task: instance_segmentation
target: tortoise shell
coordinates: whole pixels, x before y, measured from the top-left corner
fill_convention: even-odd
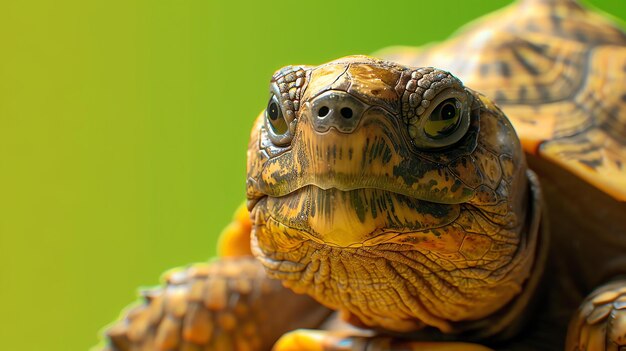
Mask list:
[[[573,0],[524,0],[469,24],[456,36],[443,43],[422,48],[394,47],[380,51],[377,55],[403,64],[414,66],[436,66],[450,71],[470,86],[495,100],[503,109],[515,126],[527,153],[537,155],[564,168],[618,200],[626,201],[626,45],[626,34],[607,18],[585,8]]]

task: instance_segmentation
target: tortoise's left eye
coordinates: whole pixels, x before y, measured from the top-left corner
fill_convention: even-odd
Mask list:
[[[457,128],[458,128],[460,120],[461,103],[456,98],[450,98],[440,103],[432,112],[428,117],[424,124],[424,131],[427,136],[434,139],[439,139],[444,138],[454,133]]]
[[[268,104],[266,111],[266,118],[269,125],[272,130],[273,134],[277,136],[281,136],[285,134],[288,130],[288,126],[281,109],[280,103],[277,98],[273,95]]]
[[[467,92],[454,89],[449,89],[441,92],[432,100],[429,108],[424,111],[422,115],[417,118],[412,119],[409,124],[409,133],[414,143],[418,148],[427,149],[434,149],[446,147],[452,145],[461,139],[466,133],[469,127],[471,119],[469,105],[471,97]]]

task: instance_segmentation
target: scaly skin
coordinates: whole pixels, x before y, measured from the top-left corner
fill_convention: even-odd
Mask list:
[[[341,311],[345,319],[357,325],[406,335],[426,327],[433,327],[444,333],[478,333],[485,337],[503,329],[499,322],[483,322],[505,310],[522,291],[530,276],[536,254],[537,228],[528,225],[538,214],[529,210],[530,193],[524,156],[513,128],[501,111],[487,99],[465,87],[452,74],[432,68],[411,68],[356,55],[315,67],[304,66],[283,68],[273,76],[271,88],[273,95],[266,112],[260,115],[253,129],[248,154],[248,202],[252,218],[252,249],[272,277],[277,278],[294,291],[307,293],[326,306]],[[455,98],[461,119],[456,128],[434,141],[424,132],[438,107]],[[350,106],[349,117],[339,117],[339,109]],[[283,114],[274,113],[278,105]]]
[[[626,348],[626,280],[618,279],[595,290],[586,298],[570,323],[566,346],[567,350],[593,351],[600,350],[618,351]]]

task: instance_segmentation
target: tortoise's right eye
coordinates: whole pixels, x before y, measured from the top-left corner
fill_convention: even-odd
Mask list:
[[[272,130],[273,134],[277,136],[281,136],[285,134],[288,130],[288,126],[281,109],[280,103],[274,94],[268,104],[266,111],[266,118],[269,125]]]

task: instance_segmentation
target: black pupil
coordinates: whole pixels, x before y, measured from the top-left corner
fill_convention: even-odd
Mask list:
[[[277,104],[275,102],[271,102],[268,109],[268,114],[271,120],[274,121],[278,118],[279,113]]]
[[[454,105],[450,103],[448,103],[442,107],[441,114],[442,119],[445,120],[451,119],[455,117],[456,113],[456,109]]]

